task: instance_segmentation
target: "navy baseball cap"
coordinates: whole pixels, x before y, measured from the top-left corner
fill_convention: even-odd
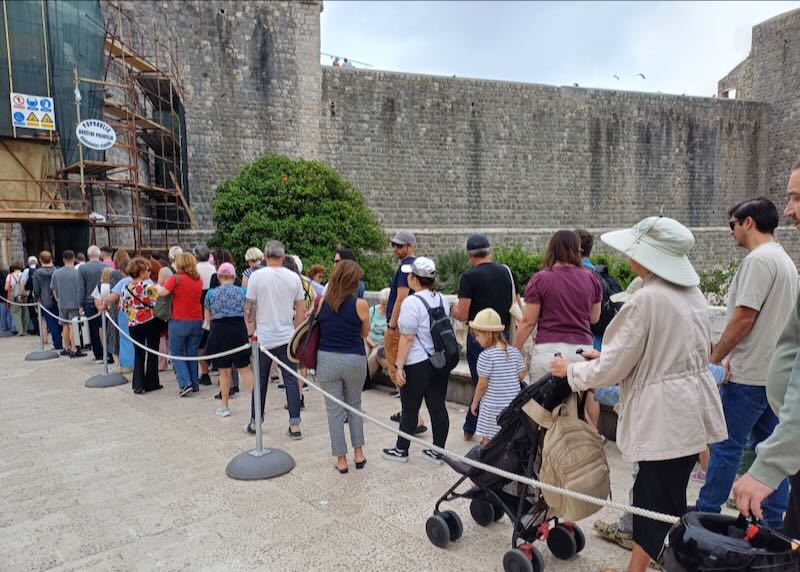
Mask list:
[[[472,234],[467,240],[466,246],[466,250],[469,252],[484,250],[489,249],[491,245],[489,240],[487,236],[480,234]]]

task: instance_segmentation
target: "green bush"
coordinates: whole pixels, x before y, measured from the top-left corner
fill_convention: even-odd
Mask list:
[[[732,279],[738,269],[739,263],[737,260],[731,260],[724,264],[716,265],[708,270],[699,272],[700,282],[700,288],[711,305],[725,306],[728,292]]]
[[[210,246],[230,249],[239,265],[243,268],[245,251],[252,246],[263,247],[267,241],[275,239],[283,242],[289,253],[299,255],[307,266],[316,262],[329,266],[335,249],[340,245],[352,248],[359,259],[364,252],[382,250],[385,246],[385,236],[375,215],[367,206],[361,194],[334,170],[320,162],[290,159],[284,156],[267,154],[245,168],[234,178],[220,184],[213,199],[212,210],[215,232],[209,242]]]
[[[541,269],[543,258],[543,252],[530,253],[519,244],[515,244],[511,246],[500,246],[494,249],[493,261],[508,266],[511,270],[514,277],[516,289],[518,293],[523,294],[528,281],[533,274]]]
[[[389,255],[370,254],[361,256],[357,259],[364,271],[364,278],[366,289],[371,290],[378,291],[389,286],[392,280],[398,264],[395,258]]]
[[[470,268],[469,257],[465,251],[457,250],[453,250],[444,254],[437,256],[435,260],[437,277],[436,281],[439,291],[446,294],[457,294],[461,275]]]
[[[615,278],[624,290],[636,276],[630,268],[629,261],[627,257],[605,253],[599,253],[590,257],[590,261],[596,265],[602,265],[606,267],[609,274]]]

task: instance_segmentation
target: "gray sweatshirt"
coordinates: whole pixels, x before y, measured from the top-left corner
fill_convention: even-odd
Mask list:
[[[757,456],[749,472],[754,478],[774,489],[787,477],[800,473],[800,365],[796,361],[800,347],[800,298],[799,298],[779,338],[767,374],[767,394],[770,406],[780,420],[772,434],[757,446]]]

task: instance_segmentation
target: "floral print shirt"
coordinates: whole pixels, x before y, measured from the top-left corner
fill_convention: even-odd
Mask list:
[[[129,327],[140,325],[149,321],[154,318],[153,309],[158,296],[155,288],[155,284],[152,280],[148,279],[138,282],[123,279],[114,287],[113,291],[120,295],[120,309],[126,313]]]

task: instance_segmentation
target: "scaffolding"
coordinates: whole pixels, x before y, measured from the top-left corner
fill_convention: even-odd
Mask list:
[[[78,162],[65,166],[62,172],[65,177],[79,177],[91,212],[92,242],[97,243],[97,233],[105,233],[106,243],[135,252],[163,250],[180,241],[180,230],[197,227],[185,191],[188,179],[186,169],[185,117],[182,104],[183,88],[171,36],[164,26],[160,31],[156,20],[150,30],[135,21],[117,4],[106,3],[103,44],[105,60],[103,78],[99,80],[80,76],[76,70],[76,89],[88,84],[88,90],[99,90],[103,98],[103,118],[117,133],[117,144],[107,152],[104,160],[87,160],[80,156]]]
[[[28,172],[25,184],[41,187],[38,201],[31,202],[30,193],[15,206],[13,198],[0,205],[0,222],[84,222],[89,225],[91,242],[107,244],[133,252],[146,253],[180,243],[182,230],[196,227],[188,197],[188,188],[185,112],[183,106],[183,89],[172,35],[156,13],[150,14],[147,25],[132,19],[118,3],[104,2],[102,23],[88,16],[79,23],[96,33],[102,29],[102,66],[87,66],[82,74],[81,59],[72,68],[74,100],[62,96],[60,110],[72,105],[75,115],[48,140],[56,165],[45,179]],[[75,126],[82,120],[101,118],[113,128],[117,137],[116,145],[104,152],[90,151],[74,141]],[[96,102],[94,111],[81,102],[82,98]],[[41,140],[40,132],[21,136]],[[59,27],[50,16],[50,27]],[[44,21],[45,0],[41,0]]]

